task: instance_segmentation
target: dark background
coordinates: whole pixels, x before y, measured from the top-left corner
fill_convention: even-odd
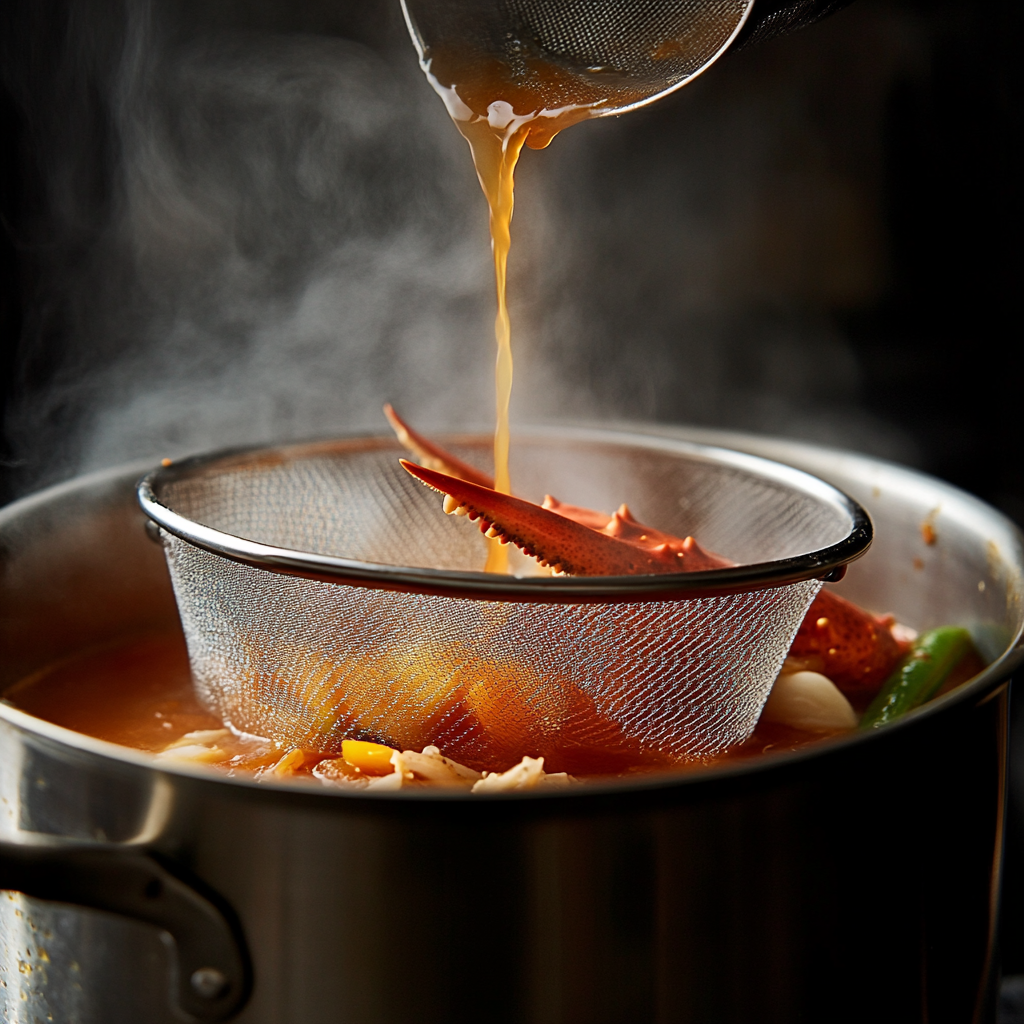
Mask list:
[[[376,410],[389,398],[427,426],[488,421],[492,299],[483,204],[463,145],[419,73],[394,3],[9,0],[1,12],[3,90],[0,96],[0,401],[3,407],[0,501],[103,464],[225,444],[382,426]],[[1023,523],[1020,300],[1021,65],[1024,17],[1018,2],[860,0],[814,27],[734,53],[685,90],[641,112],[574,128],[543,154],[527,154],[520,169],[511,282],[518,368],[513,418],[611,418],[692,422],[805,437],[911,463],[973,492]],[[1015,868],[1020,836],[1012,830],[1004,953],[1008,972],[1024,973],[1024,890]]]
[[[484,209],[460,140],[420,78],[395,3],[218,3],[165,0],[123,6],[113,0],[15,0],[2,9],[2,302],[3,499],[62,476],[136,455],[379,424],[378,403],[389,396],[422,422],[452,424],[489,420],[489,285]],[[513,416],[688,421],[808,437],[909,462],[965,487],[1024,522],[1018,410],[1021,140],[1019,5],[860,0],[812,28],[732,54],[685,90],[641,112],[580,126],[520,165],[511,285],[518,366]]]

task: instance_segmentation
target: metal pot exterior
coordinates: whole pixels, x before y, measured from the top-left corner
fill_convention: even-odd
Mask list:
[[[375,799],[298,787],[262,787],[196,773],[155,771],[146,757],[69,734],[8,708],[0,709],[0,819],[5,839],[39,846],[45,837],[63,837],[155,863],[193,882],[238,923],[252,967],[253,988],[239,1022],[444,1021],[614,1022],[981,1021],[993,1019],[994,937],[1004,799],[1007,691],[1013,651],[965,690],[879,734],[725,772],[547,797]],[[5,685],[53,659],[133,631],[174,626],[175,616],[160,550],[145,539],[130,493],[141,466],[69,484],[4,512],[0,524],[8,554],[3,582]],[[1020,628],[1020,539],[1000,516],[939,482],[879,463],[812,447],[715,435],[715,443],[731,443],[825,475],[867,507],[875,519],[877,546],[841,586],[855,599],[891,608],[911,622],[987,622],[993,656],[1015,644]],[[11,1021],[180,1022],[178,953],[154,925],[12,894],[0,899],[0,1004]],[[916,552],[917,524],[937,506],[937,546]]]

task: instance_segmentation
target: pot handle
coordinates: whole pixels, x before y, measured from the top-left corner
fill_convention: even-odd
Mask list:
[[[34,897],[122,915],[162,928],[173,937],[177,954],[176,990],[179,1007],[198,1022],[221,1022],[233,1018],[247,1002],[251,989],[251,966],[239,921],[225,901],[195,879],[184,880],[178,867],[173,871],[153,852],[125,845],[44,841],[42,836],[34,833],[32,844],[0,840],[0,889],[13,890]]]

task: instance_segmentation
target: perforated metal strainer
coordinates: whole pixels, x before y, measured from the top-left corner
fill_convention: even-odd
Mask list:
[[[484,574],[485,541],[467,520],[443,515],[438,497],[409,477],[397,464],[402,450],[389,438],[354,439],[202,457],[157,470],[139,485],[141,506],[161,530],[199,697],[233,728],[323,753],[336,752],[344,738],[371,739],[409,750],[434,743],[450,756],[483,770],[506,767],[526,754],[545,757],[548,770],[582,772],[711,755],[749,736],[793,637],[823,578],[864,552],[871,541],[870,521],[859,505],[815,477],[753,456],[638,435],[551,431],[516,437],[512,469],[517,494],[538,502],[548,491],[571,503],[610,510],[626,499],[639,520],[698,542],[737,563],[735,567],[681,575],[544,578],[524,555],[512,560],[519,577]],[[443,439],[453,453],[485,467],[490,438]]]
[[[407,23],[424,65],[429,68],[435,55],[458,53],[480,65],[492,60],[507,69],[509,83],[529,84],[531,93],[547,108],[556,108],[575,103],[592,104],[598,94],[605,98],[595,116],[619,113],[650,102],[680,87],[713,63],[738,35],[753,6],[753,0],[402,0]],[[543,69],[558,69],[554,78]],[[456,83],[443,80],[445,88]]]

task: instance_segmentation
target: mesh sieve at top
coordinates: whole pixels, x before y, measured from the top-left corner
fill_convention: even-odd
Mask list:
[[[537,501],[548,491],[565,501],[608,510],[626,499],[639,520],[697,541],[739,564],[714,572],[607,578],[500,577],[481,573],[485,542],[466,520],[442,515],[439,499],[399,469],[399,446],[385,439],[358,439],[246,452],[193,460],[159,470],[140,484],[140,501],[161,530],[199,696],[234,728],[323,753],[335,752],[344,738],[366,738],[413,750],[430,743],[477,768],[496,770],[527,754],[545,757],[550,770],[580,772],[712,754],[747,737],[821,578],[862,553],[870,542],[870,524],[861,508],[832,487],[801,472],[739,453],[632,435],[550,431],[516,438],[512,470],[517,494]],[[489,438],[447,443],[468,461],[485,464]]]
[[[603,99],[595,113],[620,113],[679,88],[713,63],[737,36],[753,6],[753,0],[402,0],[406,21],[424,66],[434,74],[456,53],[463,68],[493,69],[497,61],[505,70],[506,84],[529,84],[532,97],[550,110],[574,104],[592,105],[598,96]]]

